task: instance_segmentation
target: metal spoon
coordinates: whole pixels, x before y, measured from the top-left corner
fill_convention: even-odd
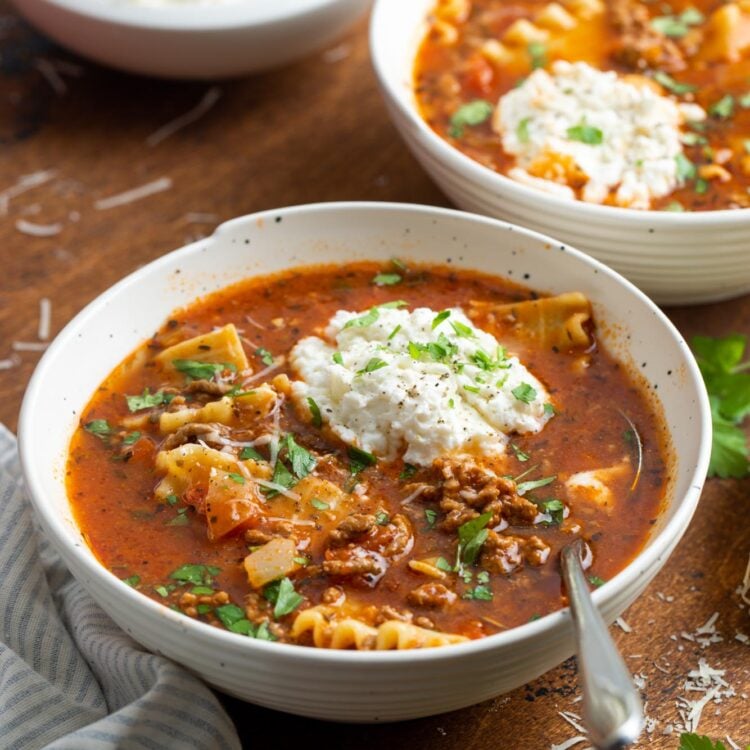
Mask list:
[[[617,750],[628,746],[638,738],[642,730],[644,721],[641,700],[630,675],[599,613],[593,604],[581,562],[585,548],[582,540],[578,539],[561,550],[562,572],[566,587],[576,636],[583,695],[583,720],[591,740],[598,750]]]

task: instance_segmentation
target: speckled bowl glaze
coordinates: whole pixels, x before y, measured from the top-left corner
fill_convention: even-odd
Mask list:
[[[66,450],[83,408],[98,385],[125,356],[153,333],[173,309],[242,278],[305,264],[399,257],[487,271],[554,293],[579,289],[592,300],[602,344],[643,376],[662,405],[674,448],[674,467],[667,505],[643,551],[624,570],[593,593],[594,601],[610,623],[638,596],[661,567],[684,532],[696,506],[707,467],[711,433],[707,399],[698,370],[685,342],[657,307],[628,282],[598,262],[559,242],[496,220],[443,209],[400,204],[336,203],[287,208],[239,218],[221,225],[212,236],[164,256],[132,274],[93,301],[57,337],[40,362],[24,398],[20,422],[20,451],[26,479],[41,525],[76,577],[119,625],[145,646],[181,663],[219,689],[267,707],[321,719],[364,722],[401,720],[452,710],[490,698],[533,679],[574,653],[569,611],[559,611],[509,631],[479,640],[442,648],[400,652],[331,651],[253,640],[194,621],[136,592],[98,563],[73,520],[64,485]]]
[[[214,78],[243,75],[273,68],[300,58],[335,40],[369,8],[370,0],[123,0],[12,0],[28,21],[62,45],[98,62],[130,72],[170,78]]]
[[[538,231],[559,237],[616,269],[661,304],[690,304],[730,298],[750,291],[750,209],[687,213],[625,209],[567,200],[527,187],[474,161],[437,135],[419,115],[413,89],[413,69],[415,56],[426,29],[426,17],[435,0],[375,0],[370,29],[371,56],[390,115],[410,149],[443,191],[461,208],[518,223]]]

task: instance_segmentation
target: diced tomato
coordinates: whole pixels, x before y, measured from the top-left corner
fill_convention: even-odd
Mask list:
[[[488,96],[492,91],[494,83],[495,73],[493,66],[481,55],[475,54],[468,59],[461,74],[461,80],[464,89],[474,95],[482,97]]]

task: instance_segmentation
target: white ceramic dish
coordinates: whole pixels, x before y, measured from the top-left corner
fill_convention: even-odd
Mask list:
[[[397,128],[419,161],[443,190],[461,208],[520,223],[535,230],[561,238],[616,269],[661,304],[692,304],[733,297],[750,291],[750,209],[691,213],[649,212],[595,205],[562,199],[522,185],[477,163],[441,139],[419,116],[413,91],[412,72],[416,52],[425,32],[427,15],[435,0],[375,0],[370,29],[371,56],[388,109]]]
[[[216,78],[254,73],[291,62],[333,41],[361,16],[371,4],[368,0],[196,0],[13,0],[19,11],[34,25],[62,45],[98,62],[131,72],[170,78]]]
[[[396,204],[341,203],[293,207],[235,219],[219,227],[213,236],[166,255],[135,272],[96,299],[65,327],[42,358],[25,395],[20,422],[20,447],[23,467],[36,511],[47,534],[74,574],[100,604],[135,640],[183,664],[225,692],[269,707],[313,717],[343,721],[380,721],[406,719],[461,708],[514,688],[538,676],[574,653],[570,618],[566,610],[485,639],[439,649],[405,652],[337,652],[252,640],[194,621],[137,593],[97,563],[73,521],[64,486],[65,452],[84,405],[107,374],[162,323],[174,308],[241,278],[301,264],[400,257],[451,264],[501,274],[551,292],[579,290],[591,297],[605,346],[633,364],[657,389],[677,454],[670,500],[645,549],[627,568],[593,593],[595,601],[610,622],[635,599],[661,567],[687,527],[699,497],[710,451],[710,418],[706,394],[689,348],[662,313],[636,288],[597,261],[540,235],[491,219],[443,209]]]

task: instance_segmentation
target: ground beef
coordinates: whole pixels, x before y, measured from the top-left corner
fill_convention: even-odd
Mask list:
[[[442,584],[435,582],[430,582],[422,585],[411,591],[407,597],[410,604],[420,606],[438,609],[444,609],[450,606],[456,601],[457,597],[456,593],[452,591]]]
[[[380,609],[375,619],[375,624],[379,625],[386,621],[395,620],[411,623],[413,619],[413,613],[407,610],[399,610],[389,605],[383,605]]]
[[[330,534],[331,543],[335,545],[344,545],[368,533],[376,524],[376,520],[373,515],[363,514],[353,514],[344,519]]]
[[[334,576],[380,576],[384,571],[384,563],[377,559],[372,552],[360,546],[351,545],[345,548],[334,550],[326,550],[326,558],[323,564],[323,571],[327,574]]]
[[[411,524],[407,518],[401,514],[397,514],[391,519],[389,524],[385,528],[391,535],[391,539],[382,550],[382,554],[386,557],[391,558],[398,558],[409,550],[413,544]]]
[[[261,519],[261,524],[259,527],[246,530],[244,534],[244,540],[249,545],[256,546],[264,544],[278,537],[288,537],[292,536],[294,529],[294,523],[281,519]]]
[[[196,438],[199,438],[209,445],[214,445],[220,449],[225,445],[216,439],[220,437],[229,437],[230,430],[227,426],[217,423],[189,423],[182,426],[167,437],[161,446],[160,450],[170,450],[189,442]]]
[[[539,512],[535,504],[517,494],[516,484],[513,480],[498,476],[490,470],[480,466],[471,458],[446,457],[435,459],[432,470],[438,474],[436,484],[421,495],[423,499],[437,501],[445,516],[439,527],[450,532],[486,511],[492,514],[488,526],[495,527],[504,519],[514,525],[532,525]]]
[[[523,537],[501,534],[490,530],[483,546],[479,562],[480,566],[491,572],[508,575],[527,563],[536,566],[543,564],[549,555],[550,549],[548,545],[537,536]]]
[[[672,72],[683,70],[686,66],[684,54],[678,45],[651,26],[651,17],[647,6],[637,0],[612,0],[608,5],[611,23],[618,33],[618,40],[612,54],[615,60],[621,64],[634,70],[657,69]]]

